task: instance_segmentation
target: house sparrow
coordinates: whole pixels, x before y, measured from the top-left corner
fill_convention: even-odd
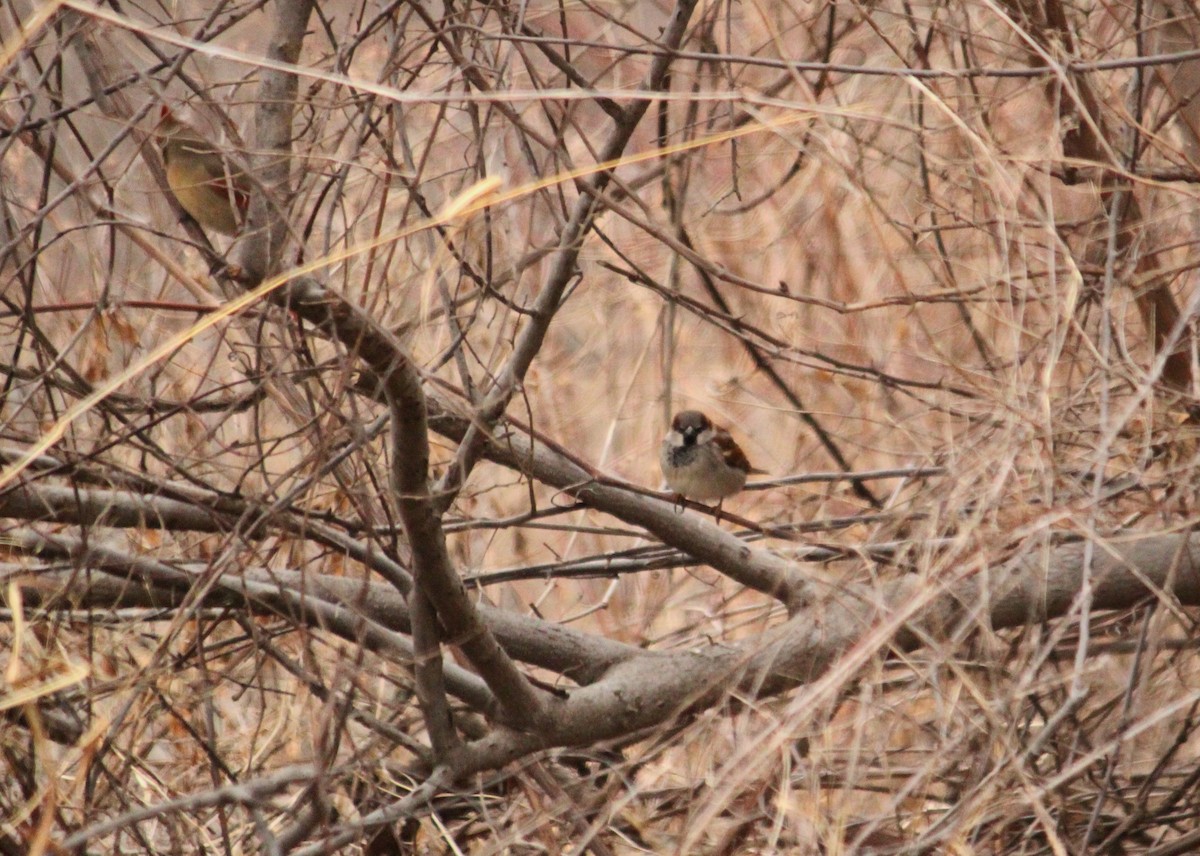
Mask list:
[[[249,184],[244,174],[237,171],[221,152],[192,129],[176,120],[168,107],[163,107],[160,122],[155,134],[161,148],[169,187],[182,208],[204,227],[229,235],[235,234],[244,220],[249,201]]]
[[[745,454],[725,429],[714,425],[704,413],[687,409],[676,414],[661,446],[660,461],[663,474],[670,489],[680,496],[700,501],[717,501],[718,517],[723,499],[742,490],[749,474],[764,472],[751,466]]]

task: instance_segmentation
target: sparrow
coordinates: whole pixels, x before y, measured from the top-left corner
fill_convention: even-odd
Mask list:
[[[685,410],[674,415],[669,431],[662,442],[660,453],[660,463],[667,485],[681,498],[686,497],[700,501],[717,501],[717,517],[720,515],[721,504],[725,498],[742,490],[749,474],[765,472],[751,466],[745,454],[726,430],[713,424],[707,415],[699,411]]]
[[[244,173],[239,173],[218,148],[209,143],[193,129],[176,120],[169,108],[164,106],[155,135],[161,148],[169,187],[182,208],[202,226],[227,235],[235,235],[243,221],[249,202],[249,184]]]

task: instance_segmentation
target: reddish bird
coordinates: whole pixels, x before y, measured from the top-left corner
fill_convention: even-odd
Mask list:
[[[169,187],[182,208],[202,226],[227,235],[236,235],[244,221],[249,202],[249,184],[244,173],[238,171],[222,152],[203,138],[193,129],[177,121],[168,107],[163,106],[160,122],[155,135],[161,147]]]

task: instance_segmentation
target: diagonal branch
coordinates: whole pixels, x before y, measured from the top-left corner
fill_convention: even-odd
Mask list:
[[[1105,545],[1108,549],[1089,568],[1084,561],[1085,545],[1076,544],[1054,550],[1048,563],[1036,549],[991,574],[970,574],[942,588],[911,576],[886,586],[876,600],[868,596],[831,599],[738,648],[700,653],[650,654],[622,664],[599,684],[573,692],[544,732],[532,733],[501,729],[452,752],[434,776],[453,780],[507,764],[554,746],[579,745],[627,735],[729,699],[731,692],[758,699],[807,682],[813,692],[836,692],[870,659],[894,650],[912,650],[956,625],[1002,628],[1049,620],[1070,612],[1086,573],[1094,574],[1096,608],[1125,608],[1148,596],[1200,604],[1200,536],[1157,536]],[[404,799],[361,820],[367,828],[411,815],[412,803]],[[320,844],[333,849],[362,835],[352,827]],[[778,728],[792,728],[792,719],[781,719]],[[328,852],[311,848],[306,853]]]
[[[487,434],[504,412],[542,346],[552,321],[561,305],[565,289],[577,274],[577,263],[584,239],[602,208],[598,198],[613,177],[615,166],[599,172],[584,183],[561,235],[545,282],[529,313],[529,320],[516,339],[511,357],[498,374],[495,385],[480,407],[460,445],[459,451],[440,484],[447,493],[453,493],[463,484],[477,461]],[[696,0],[678,0],[662,35],[661,44],[662,52],[655,55],[640,91],[655,92],[662,89],[676,49],[682,44]],[[615,122],[615,127],[598,154],[599,163],[613,163],[622,156],[634,132],[650,106],[650,99],[640,99],[633,102]]]
[[[764,550],[755,550],[734,536],[701,519],[679,513],[670,501],[629,489],[603,477],[545,437],[534,437],[514,421],[512,427],[487,438],[482,453],[491,461],[523,472],[536,479],[559,489],[594,508],[649,530],[664,543],[683,551],[743,585],[777,598],[793,611],[811,600],[813,595],[807,576],[798,565]],[[427,400],[433,410],[430,422],[435,431],[451,439],[462,440],[476,424],[461,415],[454,401],[433,392]]]
[[[411,550],[414,580],[434,604],[446,642],[458,645],[498,698],[502,714],[507,720],[533,726],[539,718],[539,699],[532,686],[499,645],[470,598],[449,557],[435,499],[428,487],[429,448],[425,398],[417,370],[395,337],[359,310],[307,277],[290,283],[283,294],[290,308],[352,348],[378,378],[391,414],[391,473],[393,493]]]
[[[534,727],[539,717],[540,703],[533,687],[499,645],[470,600],[450,560],[438,511],[428,486],[429,451],[424,397],[416,368],[395,337],[364,314],[309,278],[294,281],[275,293],[275,299],[328,332],[367,363],[380,380],[391,415],[391,485],[411,550],[416,585],[434,606],[446,641],[458,645],[494,692],[505,720]],[[289,225],[271,201],[287,197],[291,162],[292,118],[295,108],[297,77],[288,67],[297,62],[312,4],[311,0],[280,5],[267,57],[272,63],[264,67],[257,111],[257,141],[263,162],[260,176],[266,192],[252,201],[248,222],[249,233],[239,260],[246,282],[257,283],[281,268]],[[432,658],[424,658],[423,688],[441,684],[427,669],[436,669]],[[442,706],[426,695],[424,701],[439,711]]]

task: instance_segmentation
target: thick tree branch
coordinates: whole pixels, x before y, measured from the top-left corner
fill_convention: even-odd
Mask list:
[[[931,589],[928,581],[910,577],[886,586],[876,599],[865,589],[823,599],[769,632],[734,648],[642,657],[620,665],[597,684],[574,691],[557,712],[551,729],[536,735],[501,731],[465,745],[451,759],[457,776],[501,766],[537,750],[553,746],[591,743],[657,725],[686,711],[712,706],[734,693],[755,697],[776,694],[824,675],[847,652],[855,648],[857,663],[894,647],[910,651],[963,622],[999,629],[1046,621],[1070,613],[1084,580],[1086,549],[1082,543],[1053,549],[1047,561],[1040,555],[1025,555],[990,573],[972,573],[944,587]],[[1095,609],[1128,608],[1148,596],[1191,605],[1200,604],[1200,535],[1151,537],[1107,543],[1092,564]],[[873,643],[861,650],[864,639]]]
[[[225,513],[173,499],[123,491],[85,490],[42,484],[26,484],[0,494],[0,517],[70,525],[157,528],[179,531],[236,532],[242,519],[236,507]],[[291,520],[289,515],[276,515],[271,519],[285,531],[340,550],[382,575],[393,586],[383,587],[344,577],[325,576],[297,571],[265,571],[243,568],[246,579],[320,597],[362,610],[373,621],[408,634],[413,630],[406,600],[393,592],[408,596],[409,586],[394,586],[398,574],[407,579],[405,572],[370,544],[363,543],[325,525]],[[580,683],[591,682],[614,663],[638,653],[640,649],[564,627],[553,625],[481,603],[476,606],[485,622],[508,652],[518,660],[563,674]],[[81,597],[80,605],[109,606],[115,603],[110,590],[85,597],[82,589],[72,589],[72,598]],[[160,590],[149,606],[178,605],[179,601]]]
[[[429,451],[425,399],[418,374],[398,341],[362,312],[308,278],[291,283],[284,292],[291,308],[353,348],[380,381],[391,415],[392,488],[412,553],[414,576],[437,610],[446,642],[457,645],[493,688],[506,714],[521,722],[531,723],[537,719],[538,702],[534,690],[496,642],[469,597],[448,556],[435,500],[427,488]]]
[[[39,481],[16,484],[0,493],[0,517],[10,517],[30,522],[52,522],[62,524],[185,531],[239,533],[246,538],[261,530],[279,531],[335,549],[373,570],[406,595],[411,589],[411,579],[407,570],[373,543],[353,538],[338,528],[301,515],[244,499],[221,496],[178,483],[158,486],[167,496],[143,492],[55,485]],[[137,487],[151,487],[142,481]]]
[[[60,535],[49,535],[30,530],[6,532],[6,538],[12,546],[47,560],[69,560],[78,570],[44,570],[26,577],[31,604],[74,609],[82,606],[118,608],[130,605],[188,607],[215,605],[242,607],[248,600],[300,623],[329,628],[334,633],[376,651],[398,656],[410,663],[416,661],[412,641],[390,629],[356,606],[352,592],[345,599],[323,599],[304,590],[307,579],[293,574],[295,588],[280,584],[276,572],[243,570],[240,574],[214,572],[210,567],[182,567],[132,555],[117,548]],[[451,667],[446,681],[452,692],[482,711],[490,708],[495,700],[480,679],[464,669]],[[349,589],[357,585],[361,594],[364,583],[342,579]]]
[[[610,480],[601,478],[583,463],[571,457],[560,447],[544,438],[534,438],[516,428],[505,428],[488,438],[484,453],[489,460],[519,470],[578,499],[588,505],[625,521],[644,527],[665,543],[683,551],[742,584],[775,597],[794,609],[811,600],[811,592],[800,566],[764,550],[753,549],[737,538],[700,518],[680,513],[671,502],[620,487]],[[435,430],[451,439],[460,440],[471,427],[456,401],[432,392],[428,400],[433,410],[430,423]]]
[[[725,701],[731,693],[753,697],[774,695],[822,676],[850,650],[856,651],[850,670],[894,647],[910,651],[963,625],[999,629],[1043,622],[1069,613],[1083,584],[1086,544],[1073,544],[1054,549],[1045,560],[1041,554],[1026,555],[987,573],[974,572],[940,587],[918,577],[906,577],[875,592],[866,587],[843,585],[763,635],[736,645],[713,645],[694,651],[669,653],[645,651],[615,664],[601,680],[548,702],[549,713],[536,731],[500,728],[484,738],[454,749],[446,758],[459,776],[506,764],[532,751],[553,746],[584,745],[629,734]],[[1128,608],[1148,596],[1186,604],[1200,604],[1200,535],[1150,537],[1106,543],[1091,565],[1096,609]],[[166,565],[118,556],[112,570],[137,567],[145,580],[184,591],[195,581]],[[44,546],[83,563],[105,564],[112,556],[93,546],[77,553],[59,537],[36,536]],[[279,594],[271,586],[221,575],[212,591],[225,588],[268,602]],[[123,606],[143,601],[126,583],[109,591]],[[486,701],[474,694],[474,703]]]
[[[309,279],[293,283],[279,294],[288,306],[326,329],[368,363],[380,379],[391,413],[392,487],[413,555],[415,580],[435,608],[447,641],[458,645],[491,687],[510,721],[535,726],[539,708],[536,691],[501,648],[478,615],[450,561],[439,517],[428,489],[428,442],[423,395],[416,370],[396,339],[364,315]],[[260,282],[280,267],[288,232],[286,221],[269,202],[288,197],[293,114],[295,109],[296,76],[278,66],[296,63],[312,4],[311,0],[280,6],[267,57],[276,62],[264,70],[257,115],[257,141],[263,160],[261,179],[267,193],[252,202],[249,218],[249,235],[239,259],[248,282]]]
[[[284,251],[290,230],[285,203],[291,196],[293,121],[298,83],[296,74],[279,66],[294,66],[298,60],[306,28],[313,6],[313,0],[292,0],[274,6],[275,25],[266,53],[266,59],[273,64],[260,69],[261,80],[255,112],[256,124],[256,154],[253,161],[258,192],[252,193],[245,236],[237,260],[247,279],[257,284],[282,268]]]

